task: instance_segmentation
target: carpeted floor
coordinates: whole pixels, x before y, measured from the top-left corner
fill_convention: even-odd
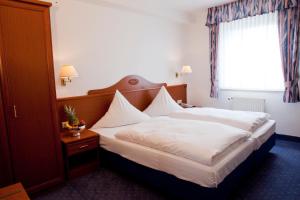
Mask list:
[[[280,140],[277,140],[277,144],[271,151],[266,159],[250,177],[248,180],[241,184],[239,191],[237,191],[233,200],[300,200],[300,143]],[[127,177],[105,168],[101,168],[96,172],[73,180],[68,182],[64,185],[50,192],[42,194],[34,199],[37,200],[128,200],[159,200],[167,198],[153,190],[134,181]]]

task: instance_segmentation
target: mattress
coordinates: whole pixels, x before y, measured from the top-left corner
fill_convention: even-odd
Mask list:
[[[257,150],[275,133],[276,129],[276,122],[273,120],[268,120],[267,122],[260,127],[253,133],[251,134],[251,138],[253,139],[255,143],[254,144],[254,149]]]
[[[105,149],[144,166],[157,170],[162,171],[175,176],[180,179],[192,182],[201,186],[211,188],[216,188],[224,179],[230,173],[250,155],[253,151],[257,149],[274,133],[275,127],[275,122],[270,120],[253,134],[251,138],[222,158],[219,162],[212,166],[207,166],[188,159],[184,158],[136,144],[120,140],[115,138],[115,134],[122,129],[126,127],[127,128],[133,125],[126,126],[124,127],[110,128],[90,129],[100,135],[100,146]]]

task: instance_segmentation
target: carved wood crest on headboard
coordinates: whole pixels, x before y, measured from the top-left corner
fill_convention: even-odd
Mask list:
[[[153,83],[147,80],[140,76],[134,75],[130,75],[123,78],[115,84],[111,86],[106,88],[93,90],[89,90],[88,93],[89,95],[93,94],[97,94],[113,92],[113,93],[117,90],[125,92],[128,91],[134,91],[146,89],[151,89],[160,88],[163,86],[165,86],[166,88],[167,84],[165,83]]]
[[[173,99],[177,100],[181,100],[186,103],[186,84],[182,84],[169,86],[165,83],[153,83],[139,76],[134,75],[130,75],[122,79],[115,84],[109,87],[103,89],[99,89],[93,90],[88,91],[88,95],[82,96],[63,98],[58,99],[57,101],[59,120],[61,122],[66,120],[63,108],[64,105],[70,105],[74,107],[79,118],[85,120],[87,124],[87,128],[89,128],[95,123],[106,113],[113,98],[116,90],[119,90],[126,98],[129,102],[141,111],[145,109],[151,102],[155,97],[158,92],[162,86],[165,86]]]

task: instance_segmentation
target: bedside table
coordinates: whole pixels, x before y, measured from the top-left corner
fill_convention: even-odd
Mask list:
[[[97,169],[99,165],[99,135],[93,131],[87,130],[82,131],[80,136],[76,137],[69,136],[67,133],[61,133],[61,140],[63,147],[63,154],[65,165],[65,170],[66,178],[69,179],[77,177],[93,171]]]

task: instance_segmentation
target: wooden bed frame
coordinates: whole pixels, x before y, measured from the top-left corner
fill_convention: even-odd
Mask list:
[[[125,77],[115,84],[107,88],[95,90],[90,90],[87,95],[83,96],[71,97],[65,98],[61,98],[57,100],[58,112],[59,118],[59,122],[66,121],[63,107],[66,105],[70,105],[74,107],[76,111],[79,118],[84,120],[87,124],[87,128],[89,128],[99,120],[107,111],[111,103],[114,96],[116,90],[119,90],[126,98],[129,102],[137,108],[142,111],[150,104],[162,86],[165,86],[168,91],[174,100],[181,100],[186,104],[187,97],[186,84],[170,85],[170,86],[165,83],[152,83],[141,77],[136,75],[131,75]]]
[[[230,174],[223,181],[217,188],[206,188],[190,182],[179,179],[172,175],[146,167],[126,159],[117,154],[101,149],[101,163],[126,174],[163,192],[175,199],[225,199],[229,198],[233,191],[239,184],[264,158],[275,144],[275,133],[271,138],[262,145],[260,149],[254,152]],[[70,105],[74,107],[80,119],[85,119],[88,129],[101,118],[106,113],[113,98],[114,94],[117,89],[127,98],[129,102],[142,111],[149,105],[162,86],[165,86],[174,100],[181,100],[186,103],[187,97],[186,84],[175,85],[169,86],[165,83],[152,83],[139,76],[132,75],[124,78],[112,86],[107,88],[88,91],[88,95],[82,96],[57,99],[60,122],[65,121],[63,109],[63,105]]]

